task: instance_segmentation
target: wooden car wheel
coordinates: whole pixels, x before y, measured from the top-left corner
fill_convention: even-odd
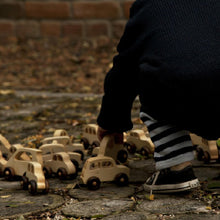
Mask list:
[[[4,176],[6,180],[13,180],[15,175],[15,172],[13,168],[9,167],[5,168],[4,172]]]
[[[79,164],[76,160],[72,159],[71,160],[71,161],[75,167],[76,171],[78,172],[79,168]]]
[[[49,192],[49,183],[46,179],[45,181],[45,189],[41,192],[44,194],[48,194]]]
[[[48,178],[52,175],[52,170],[49,168],[44,167],[43,170],[44,175],[47,179]]]
[[[120,150],[117,155],[117,160],[122,163],[125,163],[127,161],[128,155],[127,151],[125,150]]]
[[[95,177],[90,177],[87,182],[88,189],[92,190],[96,190],[100,188],[100,186],[101,182],[100,182],[99,178]]]
[[[204,157],[204,153],[202,149],[198,147],[196,148],[197,158],[199,161],[202,161]]]
[[[141,147],[140,154],[143,156],[148,157],[149,155],[147,150],[143,147],[142,149]]]
[[[84,146],[85,149],[88,149],[89,145],[89,143],[87,139],[85,138],[81,138],[81,141],[80,141]]]
[[[210,155],[206,150],[204,153],[204,158],[203,159],[205,163],[210,163]]]
[[[27,190],[28,188],[28,178],[26,176],[22,176],[21,185],[21,186],[23,190]]]
[[[73,159],[71,161],[75,167],[75,171],[76,169],[75,173],[70,176],[72,178],[70,179],[75,179],[78,175],[79,169],[79,165],[77,161]]]
[[[77,171],[73,174],[69,175],[69,178],[72,179],[76,179],[78,175],[78,170],[75,170]]]
[[[37,185],[36,181],[32,180],[31,180],[28,185],[28,190],[30,194],[35,195],[37,192]]]
[[[129,142],[126,146],[129,153],[134,154],[136,151],[136,146],[133,144],[129,144]]]
[[[99,145],[101,144],[97,141],[94,141],[92,144],[92,146],[93,148],[101,146]]]
[[[78,153],[81,155],[81,159],[83,162],[84,158],[84,153],[80,150],[76,150],[73,152]]]
[[[66,179],[68,174],[67,173],[66,169],[62,168],[59,168],[57,172],[57,175],[59,179]]]
[[[122,173],[118,174],[115,178],[115,181],[118,186],[124,186],[128,185],[128,176],[126,174]]]

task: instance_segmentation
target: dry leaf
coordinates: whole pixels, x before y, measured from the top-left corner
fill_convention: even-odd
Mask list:
[[[4,198],[8,198],[12,196],[10,195],[3,195],[5,196],[0,196],[0,197],[4,199]]]

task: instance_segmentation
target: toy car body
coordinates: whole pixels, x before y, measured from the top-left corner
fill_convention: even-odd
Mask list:
[[[127,161],[128,155],[128,154],[122,143],[116,143],[114,135],[105,135],[100,144],[100,146],[98,150],[98,155],[107,156],[111,157],[117,162],[124,163]]]
[[[42,168],[41,164],[40,164],[37,162],[29,162],[28,165],[27,170],[24,176],[22,176],[22,182],[21,180],[22,188],[24,189],[28,189],[29,193],[34,195],[35,194],[38,192],[48,193],[49,189],[49,185],[47,180],[45,178]]]
[[[204,163],[208,163],[213,160],[218,160],[219,158],[219,150],[217,144],[217,140],[207,140],[195,134],[192,134],[191,132],[190,136],[192,141],[192,144],[196,146],[197,158],[197,159],[206,162]]]
[[[100,186],[101,182],[115,181],[119,186],[123,186],[128,184],[129,172],[129,168],[123,165],[117,165],[114,159],[110,157],[106,156],[98,155],[100,156],[90,158],[86,161],[83,167],[81,177],[82,182],[87,185],[89,189],[94,190],[98,189]]]
[[[52,144],[44,144],[38,148],[43,151],[42,152],[43,160],[51,160],[53,155],[53,154],[61,152],[65,152],[68,154],[70,159],[75,166],[77,170],[82,163],[81,156],[81,154],[74,152],[66,152],[66,147],[62,144],[50,143]]]
[[[95,147],[92,151],[92,157],[98,156],[100,148],[101,147]]]
[[[131,153],[140,152],[142,155],[147,156],[150,154],[154,153],[155,147],[153,143],[150,138],[151,137],[147,137],[144,131],[140,129],[134,129],[128,133],[126,137],[126,141],[124,144],[127,148],[127,150]]]
[[[53,135],[54,137],[65,136],[69,136],[67,131],[64,129],[59,129],[55,130]]]
[[[52,155],[52,159],[47,160],[45,159],[44,158],[43,165],[44,163],[43,168],[45,176],[49,176],[53,173],[54,173],[61,179],[65,179],[68,177],[72,177],[72,178],[76,177],[77,173],[76,167],[75,166],[71,161],[69,155],[65,152],[58,152],[60,153],[55,153]]]
[[[85,159],[84,158],[85,153],[83,144],[79,143],[72,143],[69,136],[56,136],[52,137],[44,138],[42,141],[43,144],[61,144],[64,146],[64,151],[68,153],[69,155],[72,152],[79,153],[81,156],[81,160]]]
[[[83,131],[82,137],[81,139],[81,143],[83,143],[85,149],[88,149],[89,146],[93,147],[91,148],[97,147],[101,144],[100,143],[97,136],[98,125],[94,124],[88,124],[84,126]]]
[[[24,147],[17,149],[15,152],[9,159],[5,165],[4,170],[4,175],[6,179],[10,180],[14,178],[16,176],[23,176],[27,170],[28,169],[28,165],[30,161],[37,162],[41,165],[43,164],[42,153],[42,151],[37,149],[27,148]],[[24,153],[27,157],[25,161],[23,158],[23,157]]]

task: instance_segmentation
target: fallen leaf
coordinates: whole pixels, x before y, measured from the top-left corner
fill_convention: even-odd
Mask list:
[[[0,196],[0,198],[8,198],[12,196],[10,195],[3,195],[5,196]]]

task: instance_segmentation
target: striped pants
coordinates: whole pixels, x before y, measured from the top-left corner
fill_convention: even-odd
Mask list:
[[[184,162],[190,161],[194,159],[193,146],[188,132],[180,129],[165,122],[155,120],[147,114],[141,111],[140,116],[141,119],[147,127],[151,138],[155,146],[155,150],[154,157],[157,170],[161,170],[167,168],[180,164]]]

